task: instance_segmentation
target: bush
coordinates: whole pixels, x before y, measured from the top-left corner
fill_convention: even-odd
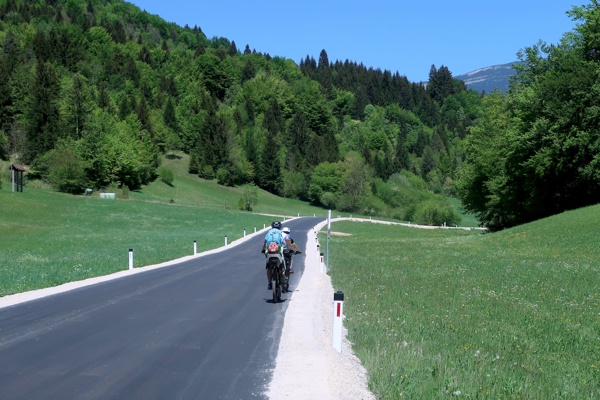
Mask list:
[[[336,209],[337,197],[334,193],[328,192],[324,192],[320,197],[319,201],[325,208],[332,209]]]
[[[85,187],[87,186],[84,162],[77,152],[75,141],[69,139],[65,139],[59,141],[55,149],[48,152],[48,179],[54,188],[62,192],[77,194],[83,193]]]
[[[235,174],[227,168],[225,167],[221,167],[217,170],[216,179],[217,177],[217,182],[219,185],[228,186],[233,186],[234,184],[235,178]]]
[[[124,199],[129,199],[129,194],[130,190],[128,186],[124,184],[121,188],[122,192],[121,193],[121,198]]]
[[[460,216],[455,213],[451,205],[446,201],[442,201],[438,199],[432,199],[419,203],[417,206],[414,215],[414,219],[417,224],[440,226],[444,224],[449,225],[457,225],[460,221]]]
[[[302,198],[306,196],[306,189],[307,185],[305,176],[299,172],[294,172],[285,170],[282,175],[283,177],[283,184],[282,195],[287,198],[291,198],[295,199]]]
[[[172,170],[168,168],[162,167],[163,168],[159,168],[158,173],[160,177],[161,181],[170,186],[174,185],[173,184],[174,178],[174,174]]]
[[[199,176],[202,178],[209,180],[211,180],[215,178],[214,170],[212,166],[208,165],[207,165],[202,168],[203,169],[199,172]]]
[[[388,207],[383,200],[375,196],[367,196],[362,199],[361,206],[361,214],[372,216],[383,215]]]
[[[258,190],[255,184],[249,184],[244,186],[244,191],[242,197],[238,201],[238,209],[246,211],[252,211],[252,206],[258,203]]]

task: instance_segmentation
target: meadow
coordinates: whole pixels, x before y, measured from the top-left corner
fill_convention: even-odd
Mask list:
[[[253,233],[255,227],[259,230],[270,223],[273,217],[230,210],[201,209],[184,205],[122,200],[106,200],[95,197],[72,196],[45,190],[25,189],[23,193],[13,193],[2,187],[0,191],[0,286],[0,296],[36,289],[107,274],[127,269],[129,265],[129,248],[134,249],[134,267],[151,265],[193,254],[193,241],[197,242],[198,252],[223,246],[226,236],[229,243],[243,236],[244,232]]]
[[[133,249],[135,267],[151,265],[179,258],[193,254],[194,240],[198,252],[224,246],[226,236],[229,243],[253,232],[267,226],[275,219],[300,215],[327,215],[326,211],[300,201],[280,198],[264,191],[258,190],[258,202],[251,213],[238,210],[238,201],[243,195],[243,188],[219,186],[215,181],[206,181],[187,173],[188,155],[175,155],[164,158],[162,166],[173,170],[174,180],[169,186],[159,179],[139,190],[124,191],[115,187],[105,190],[117,193],[117,200],[100,199],[98,194],[74,196],[54,191],[39,181],[28,181],[23,192],[12,192],[5,162],[0,166],[4,174],[4,181],[0,190],[0,297],[7,295],[109,274],[129,268],[129,249]]]
[[[329,270],[334,288],[345,293],[345,324],[355,352],[369,372],[369,386],[379,399],[428,399],[458,396],[466,398],[555,399],[600,399],[600,248],[598,244],[600,220],[600,205],[573,211],[497,233],[441,229],[431,230],[368,223],[336,222],[331,226]],[[322,231],[319,239],[323,243],[327,240]],[[341,231],[352,236],[335,235]]]

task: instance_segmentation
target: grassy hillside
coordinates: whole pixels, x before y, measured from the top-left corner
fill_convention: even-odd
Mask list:
[[[468,398],[573,399],[591,399],[600,397],[600,274],[598,236],[600,221],[600,205],[564,213],[563,214],[494,234],[441,230],[421,230],[403,227],[341,222],[333,224],[332,230],[348,233],[352,236],[331,236],[330,272],[335,290],[342,290],[345,294],[346,325],[355,350],[370,374],[370,387],[380,399],[415,398],[440,398],[460,395]]]
[[[189,155],[179,153],[176,157],[170,156],[164,158],[161,167],[172,170],[175,178],[171,187],[158,179],[140,191],[130,193],[131,199],[164,202],[170,202],[204,208],[238,210],[238,199],[243,195],[243,188],[237,187],[227,187],[218,185],[216,181],[208,181],[188,173]],[[311,206],[305,202],[278,197],[260,189],[258,203],[253,208],[253,212],[262,213],[295,216],[299,213],[303,215],[327,216],[327,211],[321,208]]]

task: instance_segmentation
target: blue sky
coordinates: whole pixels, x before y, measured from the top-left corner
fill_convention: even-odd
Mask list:
[[[565,14],[574,5],[589,4],[589,1],[539,0],[438,0],[423,1],[381,0],[361,1],[305,0],[299,3],[277,0],[231,0],[227,1],[161,0],[128,0],[133,4],[178,25],[199,26],[208,37],[224,37],[235,42],[239,50],[243,50],[247,44],[258,52],[289,58],[297,62],[309,55],[317,60],[322,49],[326,50],[330,62],[348,60],[406,76],[412,82],[427,81],[431,65],[448,67],[454,76],[484,67],[516,61],[518,50],[534,45],[540,40],[554,44],[558,43],[565,32],[572,31],[576,24]]]

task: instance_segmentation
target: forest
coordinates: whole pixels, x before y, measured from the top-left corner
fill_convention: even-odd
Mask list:
[[[253,185],[281,196],[309,201],[326,208],[434,225],[460,223],[447,198],[460,197],[466,211],[476,213],[483,226],[496,230],[599,201],[598,77],[600,14],[597,2],[570,10],[569,16],[582,22],[556,46],[541,42],[518,53],[522,62],[507,94],[470,92],[446,67],[431,65],[428,84],[409,82],[404,76],[351,61],[330,61],[324,49],[317,60],[309,56],[296,62],[245,46],[239,49],[235,42],[222,37],[207,38],[200,27],[177,26],[122,0],[0,0],[0,158],[28,166],[28,176],[49,182],[56,190],[80,195],[88,186],[98,189],[113,185],[135,190],[169,172],[159,167],[162,156],[182,152],[190,155],[189,172],[226,186]]]

